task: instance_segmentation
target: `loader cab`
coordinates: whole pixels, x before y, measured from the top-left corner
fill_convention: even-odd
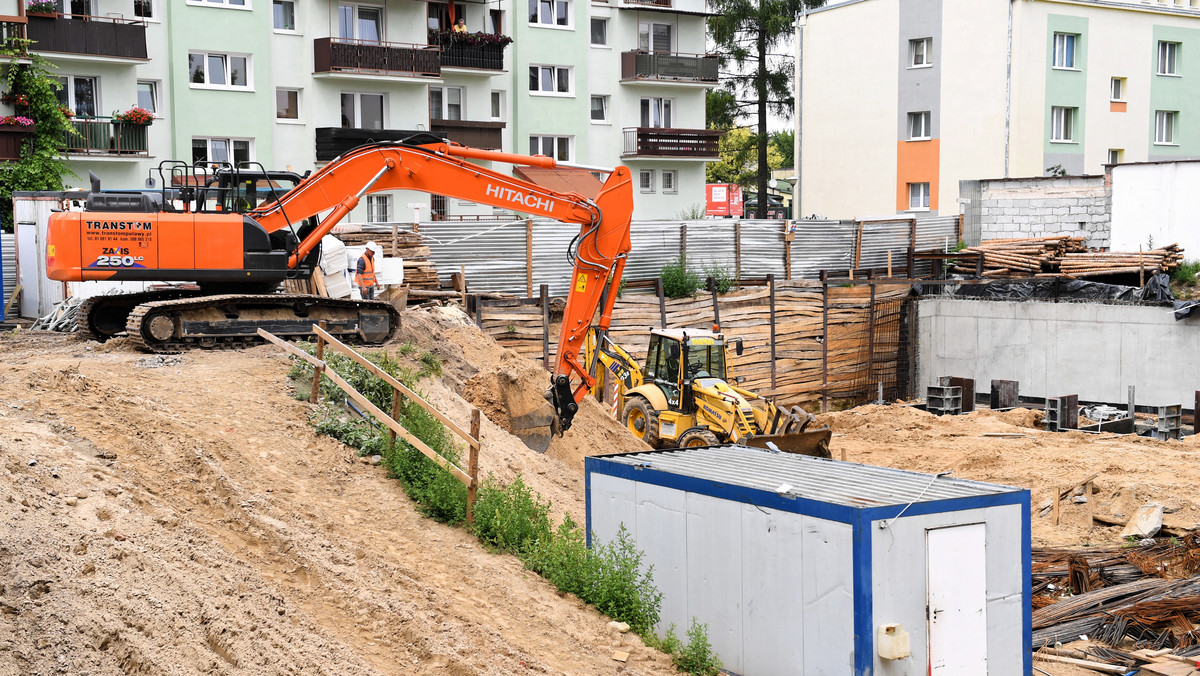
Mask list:
[[[691,383],[696,380],[711,378],[725,380],[727,373],[725,342],[722,334],[699,330],[659,329],[651,333],[645,368],[645,381],[656,385],[664,394],[672,410],[690,411],[694,406],[690,390]]]

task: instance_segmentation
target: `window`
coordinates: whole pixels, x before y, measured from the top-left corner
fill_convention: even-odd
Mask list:
[[[429,87],[430,120],[463,120],[463,90],[459,87]]]
[[[198,84],[221,88],[250,88],[249,56],[218,53],[200,53],[194,52],[189,54],[190,81],[193,87]]]
[[[1177,111],[1155,111],[1155,138],[1154,143],[1160,145],[1175,145],[1174,130],[1176,125]]]
[[[369,195],[366,197],[367,211],[367,222],[374,223],[387,223],[391,222],[392,204],[392,195]]]
[[[568,0],[529,0],[529,23],[547,26],[555,26],[568,27],[570,23],[570,4]]]
[[[67,76],[58,78],[64,86],[56,91],[60,104],[72,111],[77,117],[95,117],[98,106],[98,78],[94,77],[74,76]]]
[[[930,183],[909,183],[909,210],[925,210],[929,209],[930,201]]]
[[[450,19],[450,9],[448,3],[430,2],[427,5],[427,22],[429,30],[451,30],[453,23]],[[465,7],[460,3],[454,3],[455,15],[455,19],[460,18],[465,18]]]
[[[66,18],[77,17],[86,17],[94,15],[93,8],[91,0],[56,0],[56,10]]]
[[[1053,67],[1064,69],[1075,69],[1075,48],[1077,36],[1073,34],[1059,33],[1054,33],[1054,44]]]
[[[1073,142],[1073,125],[1075,108],[1063,107],[1052,107],[1052,127],[1050,140],[1053,142]]]
[[[608,110],[609,96],[591,96],[591,120],[594,122],[608,122]]]
[[[1108,164],[1113,165],[1123,163],[1123,149],[1108,149]]]
[[[591,45],[596,46],[607,46],[607,19],[591,18]]]
[[[158,116],[159,111],[158,102],[158,83],[153,81],[137,81],[137,106]]]
[[[534,92],[539,92],[543,94],[568,94],[572,93],[571,81],[572,69],[568,67],[552,66],[529,66],[529,91]]]
[[[502,120],[504,111],[503,100],[503,91],[491,91],[491,120]]]
[[[296,31],[295,12],[295,4],[294,0],[273,0],[274,26],[274,30]]]
[[[488,32],[499,35],[503,33],[503,17],[502,10],[492,9],[488,13]]]
[[[1163,41],[1159,41],[1158,46],[1158,58],[1157,73],[1160,75],[1178,75],[1177,68],[1177,60],[1179,48],[1179,43]]]
[[[211,6],[215,5],[220,6],[236,7],[243,8],[247,6],[248,0],[188,0],[188,4]]]
[[[276,88],[276,115],[277,119],[286,120],[299,120],[299,100],[300,94],[299,90],[292,89]]]
[[[641,170],[639,173],[639,185],[641,193],[653,193],[655,190],[655,170]]]
[[[642,98],[640,102],[640,127],[671,128],[673,120],[672,118],[673,100],[662,98]]]
[[[1125,78],[1113,77],[1111,80],[1111,87],[1110,96],[1112,101],[1125,101]]]
[[[154,19],[154,7],[153,9],[154,0],[134,0],[134,16],[144,19]]]
[[[661,173],[661,182],[662,192],[673,194],[678,192],[677,183],[677,170],[663,170]]]
[[[383,40],[383,8],[349,3],[339,3],[338,8],[338,15],[339,37],[343,39],[377,42]]]
[[[638,50],[664,53],[672,52],[672,26],[668,24],[649,22],[639,22]]]
[[[927,111],[925,112],[908,113],[908,118],[909,140],[927,140],[931,138],[931,113]]]
[[[568,163],[571,159],[572,137],[566,136],[530,136],[530,155],[544,155]]]
[[[343,128],[384,129],[384,98],[383,94],[359,93],[350,93],[342,92],[341,97],[341,122]]]
[[[910,47],[910,67],[927,67],[932,65],[932,38],[921,38],[909,41]]]
[[[194,137],[192,141],[192,151],[193,163],[212,163],[229,162],[236,166],[252,160],[252,141],[245,139],[213,138]]]

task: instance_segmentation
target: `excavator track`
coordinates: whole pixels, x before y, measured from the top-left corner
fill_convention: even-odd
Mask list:
[[[143,292],[94,296],[83,301],[79,308],[78,332],[82,336],[102,343],[125,331],[129,314],[136,307],[144,303],[207,295],[201,289],[175,288]]]
[[[397,309],[388,302],[334,299],[311,295],[285,294],[246,295],[230,294],[148,302],[135,307],[128,317],[126,331],[133,344],[144,350],[162,353],[176,353],[190,349],[234,349],[265,342],[256,333],[260,327],[284,339],[313,337],[312,325],[325,321],[327,332],[349,343],[380,344],[391,338],[399,328],[400,316]]]

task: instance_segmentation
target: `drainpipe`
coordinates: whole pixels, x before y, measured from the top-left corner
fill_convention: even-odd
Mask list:
[[[1006,85],[1004,153],[1004,177],[1008,178],[1010,174],[1010,139],[1011,117],[1011,88],[1013,41],[1013,7],[1015,0],[1009,0],[1008,15],[1006,69]]]

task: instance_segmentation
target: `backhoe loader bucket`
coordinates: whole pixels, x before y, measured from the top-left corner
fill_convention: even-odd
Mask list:
[[[810,427],[802,432],[751,436],[739,442],[747,446],[762,448],[772,448],[768,444],[773,445],[778,451],[823,458],[831,458],[830,445],[832,430],[827,426],[815,429]]]
[[[534,393],[516,381],[501,377],[497,383],[508,413],[508,426],[512,434],[520,438],[523,443],[532,450],[539,453],[545,453],[548,449],[553,436],[554,409],[549,402],[538,393]]]

